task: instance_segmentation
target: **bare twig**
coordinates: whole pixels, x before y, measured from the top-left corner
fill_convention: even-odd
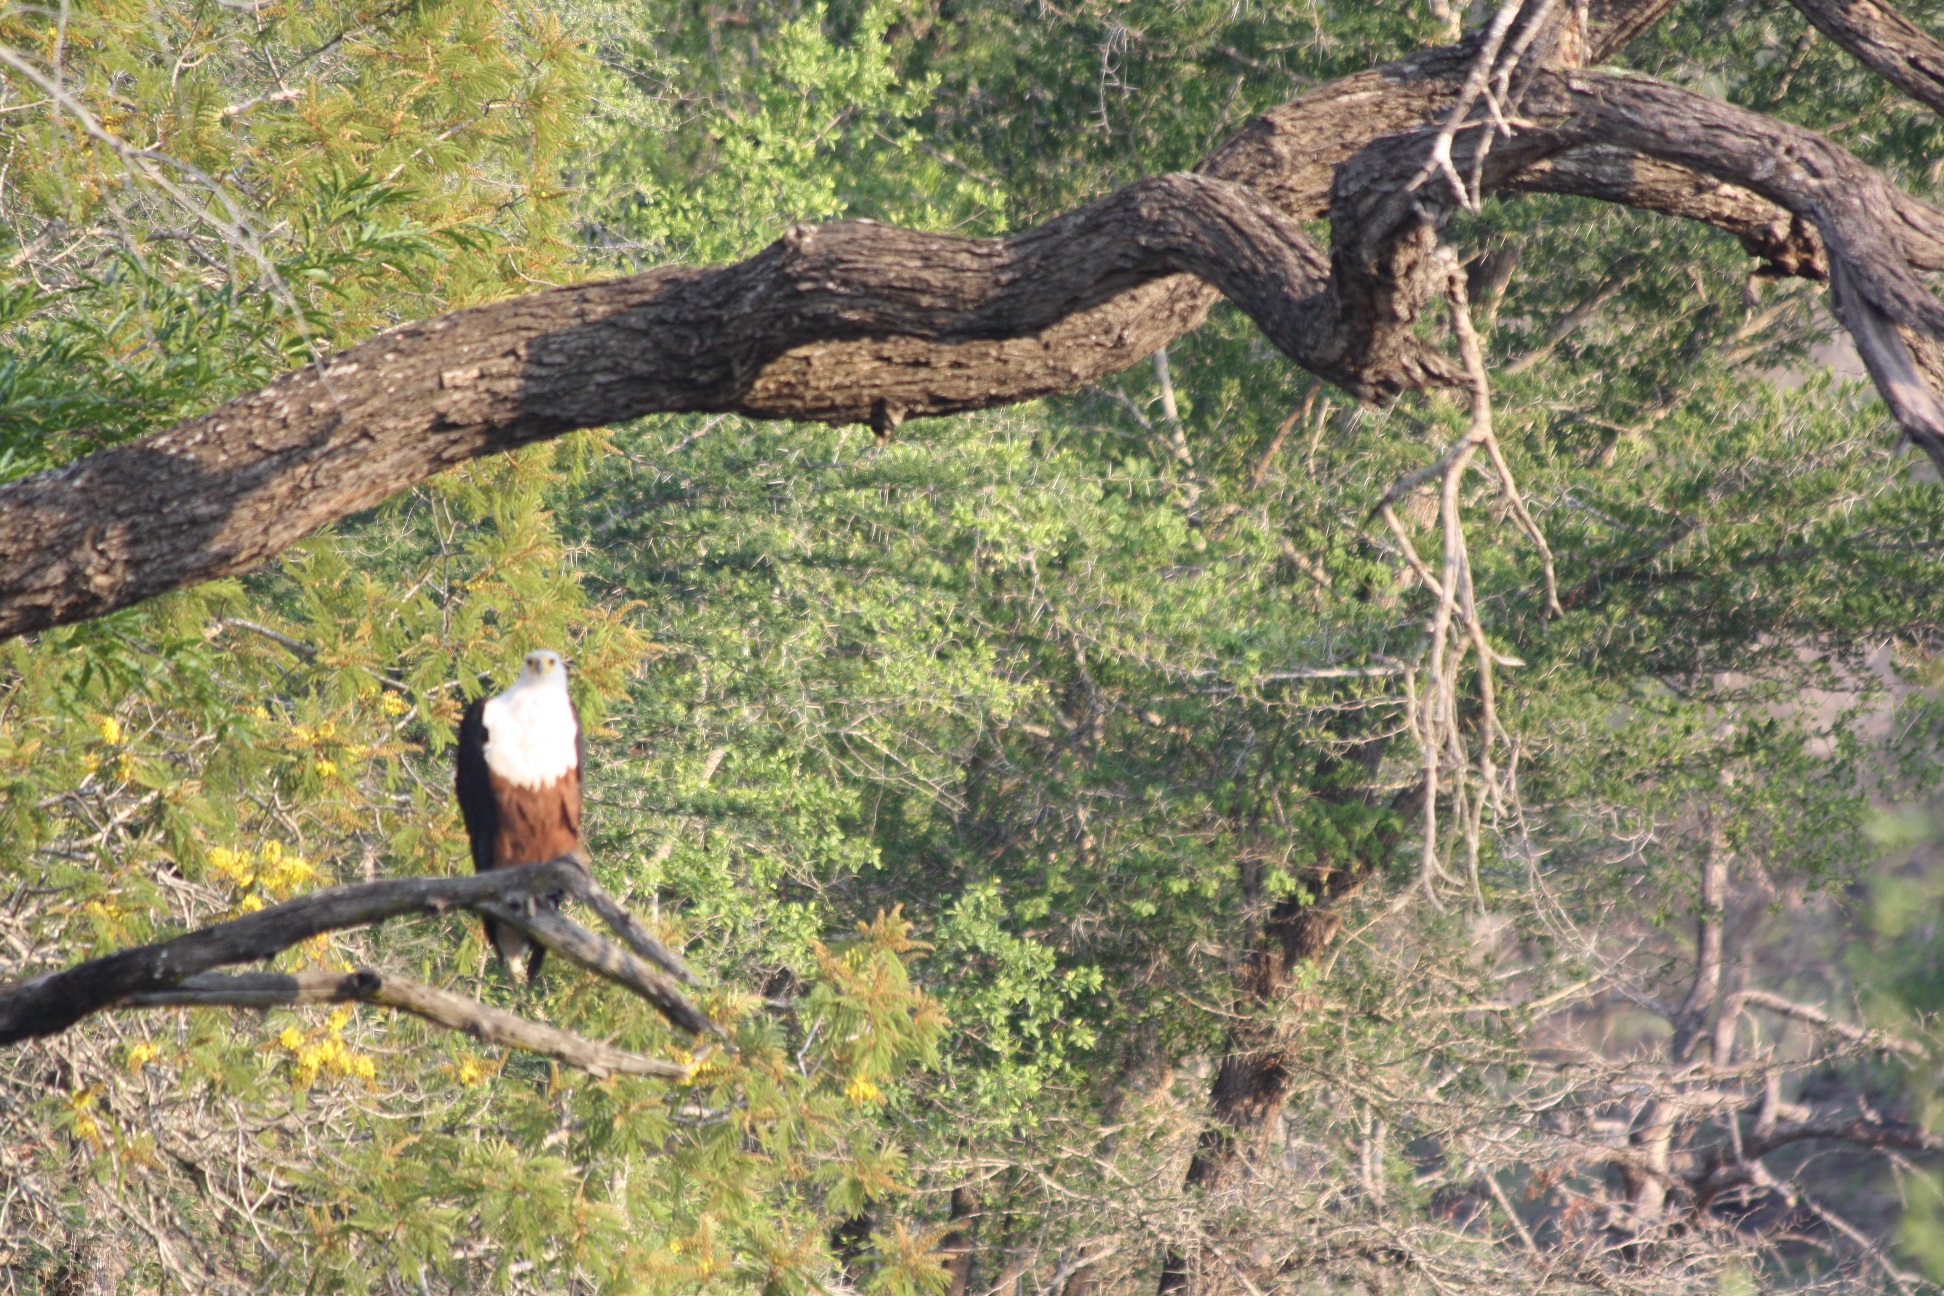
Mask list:
[[[1743,989],[1729,995],[1724,1015],[1734,1008],[1749,1005],[1760,1007],[1823,1029],[1851,1043],[1915,1058],[1927,1057],[1927,1050],[1916,1043],[1893,1036],[1879,1030],[1872,1030],[1836,1020],[1819,1007],[1790,1000],[1771,992],[1755,989]]]

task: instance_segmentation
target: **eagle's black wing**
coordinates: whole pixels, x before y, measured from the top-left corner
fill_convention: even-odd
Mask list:
[[[573,830],[578,841],[582,835],[582,794],[584,789],[585,751],[584,735],[577,708],[570,700],[570,712],[574,723],[575,745],[575,764],[573,772]],[[587,862],[584,843],[579,848],[584,868]]]
[[[491,789],[485,753],[487,731],[484,719],[485,698],[479,698],[469,706],[459,726],[455,791],[470,842],[476,873],[494,868],[493,850],[499,829],[499,807]]]

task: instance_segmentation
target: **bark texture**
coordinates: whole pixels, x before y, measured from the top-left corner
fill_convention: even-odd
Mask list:
[[[158,434],[0,488],[0,638],[85,619],[188,584],[254,568],[306,534],[468,458],[659,411],[734,411],[758,417],[869,423],[883,434],[906,419],[991,407],[1078,388],[1131,365],[1200,322],[1218,295],[1236,302],[1297,363],[1368,401],[1456,381],[1457,366],[1413,329],[1429,289],[1424,267],[1454,196],[1424,165],[1443,140],[1483,193],[1514,191],[1580,194],[1705,222],[1734,234],[1774,273],[1834,278],[1838,310],[1911,438],[1944,461],[1944,414],[1931,385],[1944,313],[1917,273],[1944,265],[1944,217],[1815,134],[1649,79],[1582,70],[1612,54],[1667,7],[1661,0],[1616,0],[1575,8],[1532,1],[1511,28],[1497,94],[1519,123],[1503,140],[1476,95],[1479,35],[1323,86],[1248,123],[1189,174],[1153,178],[1005,240],[970,240],[859,222],[797,227],[750,261],[722,268],[662,268],[629,278],[558,289],[399,328]],[[1935,42],[1879,5],[1803,0],[1803,10],[1866,61],[1928,86]],[[1329,216],[1334,250],[1327,257],[1295,222]]]
[[[1186,1175],[1186,1187],[1207,1194],[1221,1190],[1232,1178],[1251,1143],[1258,1142],[1282,1108],[1293,1081],[1289,1058],[1295,1043],[1288,999],[1297,973],[1328,951],[1342,928],[1344,905],[1355,897],[1403,835],[1424,794],[1420,785],[1392,798],[1395,826],[1377,835],[1367,856],[1345,865],[1320,865],[1305,871],[1301,879],[1305,894],[1265,902],[1259,864],[1244,859],[1240,879],[1244,895],[1263,915],[1247,941],[1236,979],[1236,1012],[1210,1092],[1211,1124],[1201,1134]],[[1158,1290],[1164,1295],[1209,1287],[1198,1275],[1222,1273],[1199,1248],[1176,1246],[1165,1254]],[[1386,745],[1379,740],[1356,754],[1365,776],[1373,775]]]
[[[1812,25],[1886,80],[1935,111],[1944,111],[1944,45],[1892,9],[1866,0],[1793,0],[1795,6]]]

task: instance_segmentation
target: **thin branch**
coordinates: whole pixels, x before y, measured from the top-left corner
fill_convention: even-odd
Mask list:
[[[1921,1046],[1879,1030],[1868,1029],[1839,1021],[1818,1007],[1790,1000],[1770,992],[1756,989],[1743,989],[1730,994],[1724,1007],[1724,1015],[1736,1007],[1752,1005],[1819,1027],[1849,1042],[1885,1052],[1893,1052],[1910,1058],[1925,1058],[1929,1052]]]
[[[206,973],[185,979],[173,988],[135,994],[114,1005],[117,1009],[195,1006],[229,1006],[259,1008],[329,1003],[365,1003],[403,1010],[445,1028],[460,1031],[481,1042],[552,1057],[598,1077],[626,1074],[681,1080],[692,1074],[691,1066],[623,1051],[437,988],[363,968],[350,973],[312,971],[232,975]]]
[[[691,988],[700,984],[691,970],[667,945],[649,933],[632,914],[583,874],[570,888],[570,893],[577,899],[586,904],[637,954],[662,968]],[[719,761],[721,749],[717,749],[715,759]],[[702,778],[706,783],[710,769]]]

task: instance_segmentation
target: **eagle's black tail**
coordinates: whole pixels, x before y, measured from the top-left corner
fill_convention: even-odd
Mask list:
[[[538,977],[547,951],[545,947],[533,941],[522,931],[499,923],[490,918],[483,920],[485,936],[503,965],[518,979],[530,983]],[[559,893],[536,899],[535,904],[557,911],[562,897]]]

